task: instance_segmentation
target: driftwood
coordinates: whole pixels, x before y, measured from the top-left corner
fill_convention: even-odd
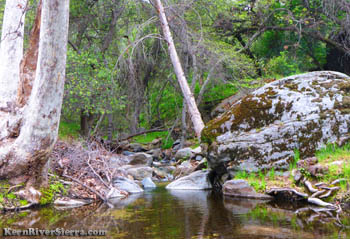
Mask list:
[[[325,207],[333,209],[338,209],[338,207],[330,203],[325,202],[320,199],[316,198],[315,198],[310,197],[306,200],[310,203],[318,206]]]
[[[314,193],[318,192],[318,190],[314,188],[313,187],[311,183],[311,181],[310,183],[307,179],[305,182],[304,180],[304,184],[308,190],[309,191],[312,193]]]
[[[312,198],[316,198],[323,194],[327,192],[326,190],[320,190],[322,191],[318,191],[312,194],[311,196]]]
[[[276,197],[277,196],[287,197],[292,198],[293,201],[297,201],[304,200],[309,196],[307,194],[299,192],[297,190],[290,188],[272,188],[266,192],[268,195]]]
[[[337,179],[332,182],[331,181],[331,185],[337,185],[341,183],[342,182],[346,182],[347,180],[343,178],[339,179]]]
[[[22,206],[16,207],[15,206],[11,207],[0,207],[1,210],[6,211],[20,211],[24,210],[29,209],[37,205],[38,204],[32,203]]]

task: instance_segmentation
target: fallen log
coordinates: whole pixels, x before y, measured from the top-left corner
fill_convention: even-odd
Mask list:
[[[310,197],[306,200],[310,203],[318,206],[330,208],[335,210],[339,208],[338,207],[330,203],[325,202],[320,199],[316,198],[315,198]]]

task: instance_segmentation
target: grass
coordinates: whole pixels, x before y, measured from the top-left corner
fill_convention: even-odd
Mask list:
[[[242,179],[247,180],[247,181],[251,187],[252,186],[257,192],[264,192],[266,188],[266,181],[265,179],[266,175],[260,171],[257,173],[248,173],[245,171],[240,171],[235,175],[235,179]]]
[[[315,154],[319,161],[319,162],[323,163],[324,162],[331,162],[341,160],[350,160],[350,144],[347,144],[342,147],[339,147],[335,144],[330,144],[326,146],[326,147],[319,150]]]
[[[293,160],[290,164],[290,171],[292,171],[292,170],[297,168],[297,163],[300,159],[300,153],[298,149],[295,149],[294,152],[294,156]]]
[[[165,149],[171,148],[174,142],[172,138],[167,136],[169,135],[167,131],[164,131],[160,132],[154,132],[148,133],[141,135],[133,137],[132,140],[133,143],[147,144],[152,142],[153,140],[158,138],[162,138],[162,148]],[[168,139],[168,140],[165,139],[168,137]]]
[[[276,177],[275,172],[274,168],[273,167],[268,173],[269,180],[275,180],[275,175]]]
[[[59,128],[59,132],[58,134],[60,139],[65,140],[71,138],[75,138],[75,139],[79,137],[80,135],[80,127],[78,123],[69,123],[61,121],[60,124]]]

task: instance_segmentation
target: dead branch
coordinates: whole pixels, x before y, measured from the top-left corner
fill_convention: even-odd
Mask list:
[[[68,175],[64,174],[61,176],[68,178],[84,187],[92,192],[96,195],[103,201],[105,202],[106,200],[107,199],[98,192],[92,188],[86,185],[79,180]]]

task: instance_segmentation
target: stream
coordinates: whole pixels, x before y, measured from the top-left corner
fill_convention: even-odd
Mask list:
[[[107,236],[84,237],[87,238],[111,238],[142,239],[223,238],[243,238],[247,239],[282,238],[350,238],[350,230],[343,229],[335,225],[333,219],[322,218],[322,214],[316,216],[312,215],[307,211],[301,215],[294,213],[299,207],[278,205],[272,202],[267,203],[263,201],[227,198],[208,191],[167,191],[163,185],[153,190],[147,191],[141,194],[132,195],[125,199],[113,201],[113,209],[105,204],[89,205],[78,208],[62,208],[54,206],[38,208],[26,211],[16,212],[9,212],[2,214],[0,218],[1,228],[25,229],[34,228],[53,230],[59,228],[79,230],[102,229],[107,231]],[[350,218],[341,218],[343,225],[350,225]],[[69,237],[56,237],[60,239]]]

